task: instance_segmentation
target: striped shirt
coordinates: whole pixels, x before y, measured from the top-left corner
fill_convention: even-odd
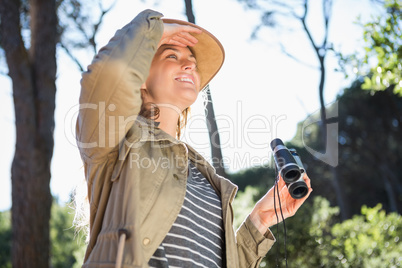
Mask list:
[[[150,267],[158,268],[177,267],[204,267],[208,268],[217,267],[223,267],[224,249],[224,237],[221,200],[211,185],[192,163],[188,164],[190,170],[187,182],[186,194],[182,208],[175,222],[161,244],[155,252],[148,263]]]

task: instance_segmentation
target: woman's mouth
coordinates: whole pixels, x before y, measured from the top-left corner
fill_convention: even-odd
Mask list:
[[[187,82],[192,84],[195,85],[194,81],[191,77],[185,76],[181,76],[174,79],[177,81],[182,82]]]

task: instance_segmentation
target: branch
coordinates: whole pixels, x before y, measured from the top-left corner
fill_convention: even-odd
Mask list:
[[[272,6],[277,6],[288,10],[289,13],[294,17],[300,19],[300,16],[295,13],[294,10],[295,10],[294,6],[286,4],[285,3],[281,1],[277,1],[274,0],[270,2],[274,5]]]
[[[85,25],[83,24],[85,20],[82,19],[82,15],[72,16],[71,17],[75,26],[79,32],[83,35],[85,41],[81,43],[77,42],[71,44],[64,42],[60,42],[60,46],[64,49],[67,54],[75,63],[78,67],[81,72],[85,71],[84,67],[80,62],[78,58],[73,55],[74,48],[84,48],[91,47],[95,55],[97,51],[97,45],[95,40],[98,33],[101,25],[103,22],[104,16],[114,7],[118,0],[116,0],[107,8],[103,8],[101,1],[98,2],[100,11],[100,15],[97,21],[93,24],[89,22],[89,27],[93,31],[89,34],[87,34],[88,31],[85,30]]]
[[[84,68],[83,67],[79,61],[71,52],[64,44],[60,42],[60,46],[64,49],[67,54],[76,64],[80,70],[80,72],[84,72]]]
[[[300,19],[302,23],[303,27],[303,28],[305,31],[311,44],[313,47],[318,57],[321,59],[321,55],[320,54],[319,49],[315,43],[315,42],[306,23],[306,19],[308,11],[308,3],[307,5],[308,0],[305,0],[304,5],[304,13],[302,17]]]
[[[18,1],[5,0],[0,3],[0,15],[1,21],[0,26],[1,46],[4,50],[6,60],[10,74],[9,74],[11,78],[17,80],[22,79],[26,75],[21,73],[20,67],[29,68],[29,63],[28,54],[25,47],[21,34],[20,29],[20,18],[19,9],[20,7]]]
[[[192,4],[192,0],[185,0],[185,3],[186,15],[188,19],[188,21],[195,24],[195,17],[193,11]]]
[[[95,38],[97,34],[101,24],[102,24],[104,16],[114,7],[117,2],[117,0],[115,0],[110,6],[109,8],[105,9],[103,8],[102,3],[103,2],[99,2],[99,7],[101,11],[101,14],[98,20],[98,22],[93,25],[93,33],[91,37],[90,39],[89,37],[89,41],[93,48],[95,53],[97,52],[97,48],[95,40]]]
[[[29,151],[33,151],[33,140],[35,140],[35,128],[37,120],[35,110],[35,104],[33,84],[33,79],[29,60],[29,56],[23,41],[20,30],[20,24],[19,1],[9,0],[1,0],[0,9],[0,16],[2,21],[0,25],[1,45],[4,51],[8,68],[8,75],[12,81],[13,98],[15,115],[16,137],[16,143],[21,145],[19,147]],[[16,150],[15,157],[20,152]]]
[[[287,51],[285,47],[281,42],[280,45],[282,53],[283,53],[292,59],[307,67],[314,69],[317,69],[317,66],[314,66],[303,61],[288,52]]]
[[[325,49],[326,49],[327,39],[328,41],[328,35],[329,21],[331,16],[332,10],[332,0],[324,0],[323,3],[323,11],[325,26],[325,33],[322,48]]]

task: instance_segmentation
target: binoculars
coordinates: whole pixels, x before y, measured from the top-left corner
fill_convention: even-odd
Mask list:
[[[308,191],[308,187],[303,178],[305,171],[300,158],[295,149],[288,149],[280,139],[273,139],[270,144],[273,154],[276,167],[284,181],[292,198],[296,199],[300,199],[307,195]]]

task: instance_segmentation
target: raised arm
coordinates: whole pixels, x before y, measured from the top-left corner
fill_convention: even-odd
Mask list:
[[[118,145],[134,122],[141,107],[141,98],[140,87],[147,78],[153,57],[163,34],[162,14],[151,10],[145,10],[139,14],[129,23],[117,32],[107,45],[100,50],[88,67],[87,71],[82,75],[81,86],[80,109],[77,122],[77,140],[80,151],[87,161],[98,161],[103,158]]]

